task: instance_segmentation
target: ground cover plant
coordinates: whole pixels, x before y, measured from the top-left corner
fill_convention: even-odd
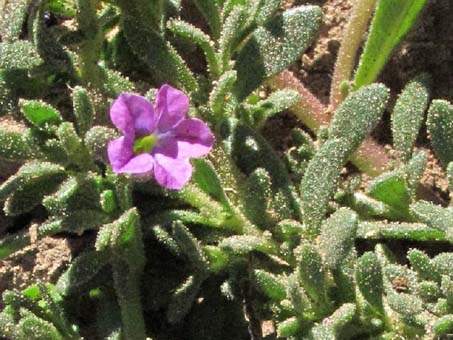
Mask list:
[[[3,207],[0,260],[48,236],[84,240],[61,276],[53,282],[36,281],[24,289],[11,288],[3,292],[0,319],[0,336],[6,339],[363,339],[447,339],[453,335],[453,216],[448,197],[439,203],[429,199],[437,194],[421,182],[427,163],[427,152],[416,146],[421,131],[427,131],[431,149],[439,161],[453,191],[453,108],[447,100],[431,98],[432,76],[421,72],[407,82],[400,93],[394,93],[378,79],[389,58],[417,23],[428,1],[357,0],[352,8],[332,74],[329,103],[325,106],[288,70],[314,42],[324,21],[321,8],[302,1],[287,7],[282,0],[35,0],[6,0],[0,3],[0,142],[1,174],[0,197]],[[288,136],[277,130],[271,139],[266,132],[282,111],[291,111],[298,120]],[[370,135],[383,120],[390,124],[394,151],[390,154]],[[407,251],[400,251],[407,243],[414,245]]]

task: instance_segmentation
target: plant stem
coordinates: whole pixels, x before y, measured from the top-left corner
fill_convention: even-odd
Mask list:
[[[331,117],[327,108],[309,91],[303,85],[290,71],[285,70],[271,80],[271,86],[276,89],[290,88],[299,92],[302,98],[299,101],[292,109],[295,115],[299,118],[301,122],[315,132],[319,130],[320,126],[324,125],[328,125]],[[360,169],[371,176],[376,176],[384,172],[390,159],[387,155],[383,147],[378,144],[368,137],[362,144],[350,160]]]
[[[343,95],[340,89],[342,82],[351,80],[351,75],[355,64],[357,52],[369,22],[373,13],[375,6],[376,0],[356,0],[349,21],[346,26],[343,34],[341,46],[339,50],[334,72],[331,85],[330,96],[330,104],[333,111],[344,100]]]
[[[140,274],[133,271],[126,261],[118,260],[114,259],[111,264],[113,271],[113,276],[116,294],[117,296],[121,312],[121,316],[123,327],[122,331],[124,339],[144,340],[146,337],[145,326],[141,304],[140,283]]]
[[[271,80],[271,85],[273,88],[280,89],[289,88],[298,91],[301,97],[297,104],[291,108],[292,111],[302,123],[312,130],[317,132],[321,126],[325,126],[329,124],[330,116],[326,107],[303,85],[301,81],[294,76],[292,72],[285,70]]]
[[[96,10],[100,0],[78,0],[77,5],[78,9],[77,14],[79,29],[83,35],[84,39],[80,47],[80,73],[82,81],[89,87],[100,88],[103,86],[102,73],[98,64],[102,39],[101,32],[99,28]]]

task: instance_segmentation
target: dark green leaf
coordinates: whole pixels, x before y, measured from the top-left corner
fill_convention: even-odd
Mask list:
[[[341,208],[329,217],[323,224],[321,228],[320,241],[319,248],[325,262],[329,268],[333,270],[337,268],[341,261],[342,261],[346,258],[353,247],[358,223],[358,217],[354,212],[346,208]]]
[[[392,116],[392,126],[393,144],[403,161],[408,161],[411,157],[412,153],[412,149],[414,145],[423,121],[424,114],[428,106],[430,88],[430,78],[426,75],[422,75],[409,82],[405,87],[399,97],[395,105]]]
[[[427,122],[427,127],[432,143],[433,148],[436,154],[439,158],[443,166],[447,167],[449,162],[453,161],[453,107],[449,102],[442,100],[434,100],[429,108]]]
[[[383,313],[383,292],[384,294],[383,279],[381,265],[375,253],[371,252],[367,252],[359,258],[359,260],[356,271],[356,278],[358,287],[364,298],[378,313]]]
[[[308,47],[318,29],[321,22],[322,14],[319,7],[311,6],[305,6],[292,9],[274,17],[263,26],[257,28],[242,48],[236,60],[236,69],[238,73],[238,78],[235,91],[239,101],[245,99],[250,93],[256,89],[266,80],[282,71],[297,59]]]
[[[19,41],[11,43],[4,42],[0,43],[0,69],[29,69],[39,65],[42,63],[42,60],[33,44],[27,41]]]

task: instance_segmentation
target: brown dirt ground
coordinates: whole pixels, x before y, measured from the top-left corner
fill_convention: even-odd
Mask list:
[[[428,71],[433,75],[434,83],[433,98],[453,99],[453,62],[452,58],[453,22],[453,4],[448,0],[431,0],[421,19],[421,24],[406,40],[391,59],[381,77],[381,81],[390,86],[394,93],[398,93],[404,84],[414,75],[421,71]],[[327,103],[330,83],[337,52],[341,42],[341,33],[347,19],[353,0],[309,0],[305,1],[285,0],[285,7],[302,4],[322,5],[325,15],[324,20],[319,37],[310,49],[292,69],[309,89],[325,103]],[[0,262],[0,293],[7,289],[20,289],[38,281],[54,281],[70,261],[72,246],[63,238],[55,238],[47,237]],[[447,189],[447,183],[441,170],[434,157],[430,153],[428,168],[423,179],[424,183],[444,193]],[[391,142],[389,125],[387,121],[378,138],[384,145]],[[419,143],[421,147],[428,145],[426,135],[421,135]],[[268,324],[264,328],[272,332]]]

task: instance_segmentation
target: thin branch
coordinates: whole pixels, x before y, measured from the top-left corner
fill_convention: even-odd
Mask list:
[[[334,72],[331,85],[330,96],[330,104],[333,110],[344,100],[340,86],[345,81],[350,81],[356,59],[357,51],[360,46],[364,34],[367,28],[375,7],[376,0],[356,0],[354,7],[353,7],[350,19],[345,28],[341,46],[339,50]]]
[[[297,91],[301,94],[301,98],[297,104],[291,108],[292,112],[299,118],[302,123],[315,132],[323,125],[325,126],[329,124],[330,118],[329,110],[308,90],[304,86],[290,71],[286,70],[281,73],[272,79],[270,85],[276,89],[290,88]],[[372,138],[368,137],[350,160],[361,170],[371,176],[376,176],[384,172],[390,159],[387,155],[383,147],[375,142]]]

